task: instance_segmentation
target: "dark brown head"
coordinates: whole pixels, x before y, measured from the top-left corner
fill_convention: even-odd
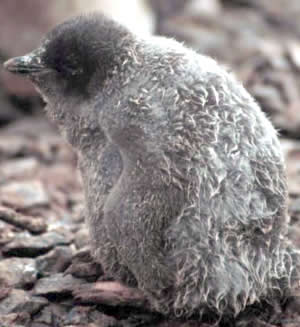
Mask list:
[[[25,75],[30,78],[40,91],[46,98],[56,93],[66,95],[75,94],[79,96],[88,97],[91,92],[91,81],[96,75],[98,87],[106,79],[114,66],[118,63],[118,59],[122,50],[122,43],[126,41],[130,37],[130,33],[123,27],[99,13],[84,15],[73,18],[59,25],[48,34],[46,36],[37,49],[26,55],[8,60],[4,65],[6,69],[13,73]]]

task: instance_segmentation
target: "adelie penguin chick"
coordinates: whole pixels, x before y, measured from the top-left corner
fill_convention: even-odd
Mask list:
[[[172,40],[160,37],[139,38],[112,20],[97,13],[74,18],[58,26],[45,37],[39,48],[27,55],[9,60],[4,66],[10,71],[28,76],[47,102],[46,111],[78,154],[85,188],[87,222],[90,232],[93,255],[103,266],[107,274],[128,285],[138,287],[145,295],[154,309],[165,315],[188,316],[212,312],[219,316],[235,316],[249,305],[262,301],[272,303],[277,299],[288,296],[298,277],[298,253],[286,241],[287,213],[287,190],[283,158],[276,132],[255,101],[236,80],[213,60],[197,53]]]

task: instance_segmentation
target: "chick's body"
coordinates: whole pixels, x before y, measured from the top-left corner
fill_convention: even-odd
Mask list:
[[[54,74],[31,78],[48,102],[48,114],[60,127],[67,139],[78,152],[86,197],[87,221],[90,231],[93,256],[101,263],[108,274],[131,286],[137,286],[146,294],[153,308],[167,315],[188,316],[212,311],[221,315],[236,315],[248,305],[264,300],[271,302],[276,298],[288,295],[292,284],[296,280],[297,251],[290,247],[285,238],[287,223],[287,190],[282,152],[275,130],[252,98],[236,80],[213,60],[184,47],[175,41],[159,37],[139,38],[101,15],[74,19],[57,28],[46,43],[41,60],[56,70]],[[69,64],[69,54],[63,56],[62,46],[78,55],[75,67]],[[52,60],[53,54],[60,53],[60,60]],[[88,38],[81,38],[86,31]],[[71,47],[66,46],[71,39]]]
[[[130,51],[131,60],[123,64],[125,80],[119,70],[109,82],[99,105],[99,122],[111,143],[116,144],[121,154],[124,168],[120,178],[109,195],[104,207],[104,223],[123,264],[134,274],[140,288],[149,295],[155,308],[160,311],[180,315],[188,315],[210,309],[216,312],[237,314],[247,305],[263,299],[270,299],[287,291],[295,266],[295,253],[287,247],[283,239],[287,222],[287,190],[284,169],[283,157],[275,130],[252,98],[235,79],[211,59],[197,54],[174,41],[154,37],[145,41],[141,41]]]

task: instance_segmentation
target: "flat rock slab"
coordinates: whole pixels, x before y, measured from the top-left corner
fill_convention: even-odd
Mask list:
[[[3,299],[0,303],[0,315],[5,315],[13,313],[17,313],[26,312],[30,314],[30,315],[34,314],[39,311],[42,307],[47,306],[48,302],[45,298],[32,296],[27,293],[26,291],[17,289],[13,289],[6,298]]]
[[[71,239],[65,235],[54,231],[50,232],[37,236],[33,236],[26,232],[17,234],[13,241],[9,242],[2,250],[4,254],[9,256],[28,257],[35,257],[46,253],[50,250],[56,246],[61,245],[66,245],[70,243]]]
[[[44,206],[49,204],[49,199],[43,185],[40,181],[36,180],[36,181],[13,182],[5,184],[0,187],[0,199],[2,203],[11,206],[15,208],[23,209],[27,209],[36,206]]]
[[[71,295],[74,289],[77,288],[85,282],[70,275],[66,275],[59,273],[38,280],[32,292],[36,295],[48,296],[57,295],[65,296],[66,295]]]
[[[73,293],[79,302],[83,303],[100,304],[104,304],[112,306],[126,306],[141,307],[147,309],[147,301],[143,295],[142,292],[137,289],[127,287],[123,285],[116,281],[110,282],[106,281],[104,282],[100,282],[89,284],[85,284],[77,288]]]

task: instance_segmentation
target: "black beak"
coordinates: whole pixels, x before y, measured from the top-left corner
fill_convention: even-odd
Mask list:
[[[4,68],[10,72],[17,74],[30,75],[30,74],[40,72],[46,68],[43,64],[40,55],[40,51],[35,50],[35,51],[23,56],[10,59],[4,63]]]

